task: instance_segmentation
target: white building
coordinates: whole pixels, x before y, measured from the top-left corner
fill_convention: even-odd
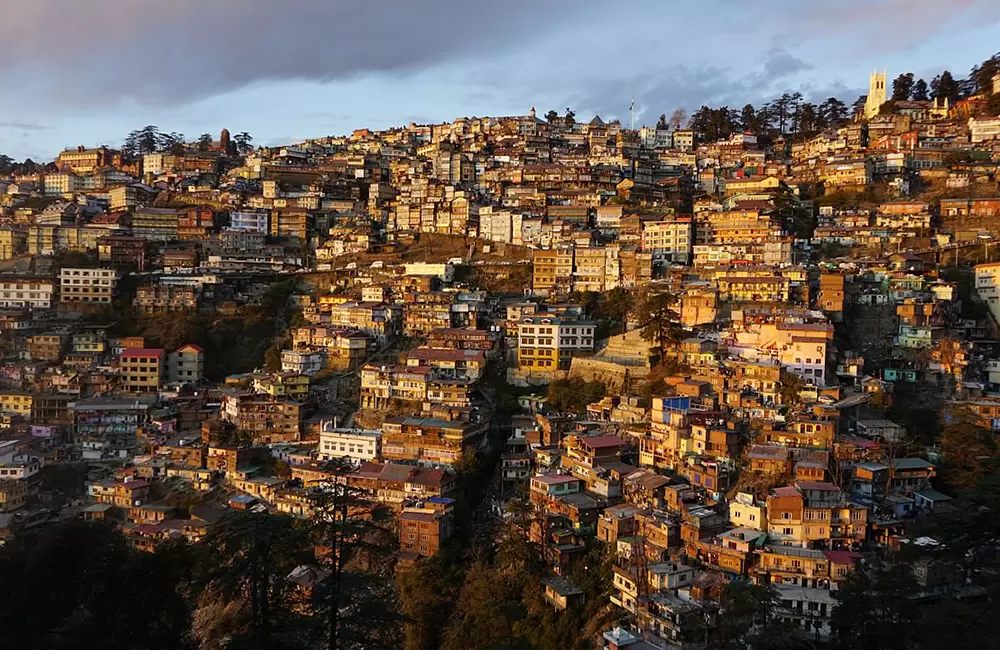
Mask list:
[[[119,278],[119,272],[113,269],[93,268],[62,268],[59,275],[60,287],[60,303],[82,303],[111,304]]]
[[[1000,320],[1000,263],[988,263],[975,266],[975,286],[978,296],[988,307],[995,320]]]
[[[695,138],[693,130],[679,130],[672,133],[673,141],[673,148],[683,151],[690,151],[694,149]]]
[[[45,175],[44,180],[43,193],[47,196],[57,196],[74,192],[82,189],[81,186],[80,178],[73,174],[65,173],[57,173]]]
[[[54,282],[48,279],[29,277],[6,277],[0,276],[0,308],[17,308],[48,309],[52,307],[54,290]]]
[[[509,210],[496,210],[491,206],[483,206],[479,212],[479,229],[480,237],[492,241],[507,243],[513,243],[520,238],[520,234],[522,222],[522,214],[514,213]]]
[[[989,119],[982,119],[970,118],[969,122],[970,138],[972,143],[977,143],[994,140],[1000,138],[1000,117]]]
[[[167,166],[165,163],[166,154],[160,153],[151,153],[143,156],[143,172],[157,176],[167,171]],[[172,159],[175,157],[171,155],[168,159]]]
[[[12,461],[8,463],[0,463],[0,480],[26,480],[34,476],[40,472],[41,468],[41,462],[39,458],[25,455],[14,456]]]
[[[326,359],[325,353],[321,351],[291,350],[283,350],[281,354],[281,364],[283,372],[291,372],[302,375],[313,376],[322,370],[325,365]]]
[[[173,383],[199,383],[204,376],[205,353],[201,347],[194,344],[186,344],[168,355],[168,382]]]
[[[759,503],[751,493],[740,492],[729,503],[729,510],[730,522],[733,526],[761,531],[765,530],[766,522],[766,508],[763,503]]]
[[[359,464],[366,461],[379,460],[381,453],[382,432],[377,430],[349,429],[337,429],[333,427],[331,422],[325,422],[321,431],[318,452],[319,459],[324,461],[346,457]]]
[[[639,132],[640,143],[642,148],[647,149],[669,149],[673,147],[674,143],[673,133],[665,129],[657,129],[654,127],[642,127]]]
[[[689,264],[691,260],[692,246],[694,242],[693,221],[689,218],[669,218],[662,221],[644,223],[642,229],[642,251],[652,254],[654,262],[661,261],[683,264]]]
[[[242,211],[231,213],[230,229],[240,231],[251,231],[265,233],[269,233],[269,215],[267,212]]]

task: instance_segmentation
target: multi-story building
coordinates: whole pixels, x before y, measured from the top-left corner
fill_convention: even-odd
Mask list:
[[[159,313],[193,311],[197,309],[200,297],[200,289],[195,285],[159,284],[144,285],[137,288],[133,303],[139,313],[148,314],[155,314]]]
[[[487,425],[466,420],[456,420],[452,421],[434,418],[411,417],[402,416],[387,419],[383,425],[382,452],[383,458],[389,461],[409,462],[424,466],[450,468],[467,453],[480,444],[487,431]]]
[[[120,386],[123,390],[131,392],[157,392],[162,386],[166,377],[165,350],[157,348],[130,348],[123,351],[119,357]]]
[[[165,208],[151,208],[143,207],[138,209],[133,213],[132,222],[132,232],[134,236],[148,240],[163,242],[172,241],[178,239],[179,215],[178,210]]]
[[[146,262],[148,241],[142,237],[119,236],[106,236],[98,238],[97,243],[99,260],[117,266],[136,266],[140,271],[144,269]]]
[[[58,169],[63,172],[70,172],[78,174],[91,173],[120,162],[122,157],[121,152],[101,147],[88,149],[81,146],[76,148],[63,150],[57,157],[55,163]]]
[[[196,384],[202,380],[204,376],[205,354],[203,348],[194,344],[187,344],[168,354],[168,368],[167,375],[169,383],[189,383]]]
[[[77,175],[70,173],[54,173],[52,174],[45,174],[43,182],[43,193],[47,196],[58,196],[71,194],[82,189],[82,179]]]
[[[485,370],[486,364],[485,354],[480,350],[468,350],[438,349],[422,347],[405,353],[405,364],[408,368],[427,367],[433,369],[436,378],[462,379],[478,380]]]
[[[517,329],[518,345],[518,371],[527,375],[541,377],[557,377],[563,372],[568,371],[574,357],[589,354],[594,351],[596,325],[593,321],[549,314],[535,314],[522,318],[518,323]]]
[[[315,375],[324,368],[326,361],[326,352],[322,350],[299,349],[297,350],[282,350],[281,355],[281,363],[282,371],[309,376]]]
[[[116,270],[110,269],[80,268],[69,268],[65,267],[60,270],[60,303],[78,303],[111,304],[120,274]]]
[[[0,308],[14,308],[47,309],[52,308],[55,291],[54,281],[47,278],[36,277],[6,276],[0,275]]]
[[[33,360],[50,361],[56,362],[61,360],[69,339],[69,334],[62,332],[43,332],[29,337],[27,341],[28,352]]]
[[[307,211],[295,208],[275,208],[270,215],[269,230],[271,237],[281,237],[294,238],[306,242],[313,231],[314,219],[312,214]]]
[[[252,379],[252,388],[257,393],[267,395],[274,398],[286,398],[298,401],[304,401],[308,399],[310,382],[310,378],[305,375],[289,372],[279,372],[270,374],[254,375]]]
[[[278,442],[293,442],[299,440],[305,407],[302,403],[290,400],[275,398],[265,394],[254,394],[236,391],[224,393],[221,401],[220,416],[223,421],[231,423],[239,430],[250,433],[253,437],[255,444],[268,444]]]
[[[400,507],[406,502],[415,499],[426,499],[449,495],[455,488],[456,480],[454,475],[441,469],[428,469],[391,463],[379,463],[365,462],[357,471],[347,477],[348,484],[367,491],[380,503]]]
[[[776,591],[781,603],[776,612],[777,619],[785,621],[798,628],[815,632],[823,639],[830,634],[829,620],[836,602],[833,592],[847,577],[861,556],[858,552],[819,550],[777,545],[766,545],[754,551],[757,559],[751,575],[758,584],[771,584]]]
[[[416,402],[422,402],[427,399],[427,388],[433,371],[427,367],[409,367],[401,365],[377,365],[367,364],[361,368],[361,402],[363,407],[378,409],[387,407],[393,400]]]
[[[260,233],[269,233],[269,213],[265,211],[237,211],[230,214],[230,229],[237,231],[248,231]]]
[[[238,253],[242,254],[263,251],[266,240],[266,233],[250,229],[226,229],[219,234],[219,238],[223,252],[229,254]]]
[[[357,463],[368,461],[378,461],[381,457],[381,446],[382,432],[378,430],[348,429],[338,429],[334,427],[332,422],[324,422],[320,435],[320,439],[318,447],[318,459],[327,460],[342,458],[348,458]]]
[[[329,312],[330,325],[354,329],[370,335],[381,344],[387,342],[399,334],[401,322],[401,313],[400,308],[380,303],[353,303],[349,302],[332,306]]]
[[[574,250],[572,246],[560,246],[550,249],[540,249],[533,252],[533,290],[538,293],[554,293],[567,292],[571,289],[574,266]]]
[[[975,289],[980,300],[987,305],[995,320],[1000,321],[1000,262],[995,262],[975,266]]]
[[[72,418],[73,445],[86,457],[97,459],[122,455],[134,451],[137,444],[137,431],[147,423],[149,418],[150,400],[119,397],[93,397],[69,403],[69,408]]]
[[[153,188],[137,183],[132,183],[111,188],[108,192],[111,209],[116,211],[121,210],[134,210],[139,207],[148,204],[154,200],[157,192]]]
[[[651,253],[654,261],[682,264],[687,264],[691,263],[692,248],[694,241],[694,232],[693,221],[692,217],[676,217],[660,221],[642,222],[642,243],[641,247],[644,252]]]
[[[215,229],[216,215],[215,211],[207,206],[191,206],[178,215],[178,238],[182,240],[191,240],[200,241],[206,239]]]
[[[489,351],[494,347],[494,339],[490,332],[482,330],[459,328],[439,328],[430,331],[428,338],[428,347],[438,349],[476,350]]]
[[[986,119],[982,119],[970,118],[969,123],[970,139],[972,143],[978,143],[1000,139],[1000,118]]]
[[[802,547],[853,550],[866,539],[868,509],[847,499],[834,484],[799,480],[795,485],[775,488],[767,498],[767,535],[778,544]]]
[[[11,260],[27,252],[27,231],[22,227],[6,226],[0,228],[0,260]]]
[[[12,512],[21,508],[26,505],[29,493],[28,484],[24,481],[9,479],[0,479],[0,513],[5,513]]]
[[[32,394],[18,391],[4,391],[0,393],[0,412],[7,414],[16,414],[28,417],[32,415],[32,408],[33,398]]]
[[[446,497],[431,497],[416,504],[404,507],[403,511],[399,516],[399,528],[401,559],[408,559],[407,556],[430,557],[437,553],[454,531],[453,514],[454,500]]]
[[[106,479],[87,483],[88,495],[98,502],[113,505],[127,510],[142,504],[146,500],[149,490],[149,482],[144,480],[137,480],[120,482],[113,479]]]

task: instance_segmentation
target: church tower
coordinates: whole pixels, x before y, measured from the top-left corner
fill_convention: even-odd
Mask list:
[[[887,100],[887,91],[886,87],[887,77],[887,71],[883,69],[883,72],[874,71],[870,76],[869,92],[865,106],[865,118],[869,120],[878,115],[880,108]]]

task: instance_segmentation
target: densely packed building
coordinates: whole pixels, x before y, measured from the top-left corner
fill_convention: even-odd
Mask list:
[[[957,105],[932,101],[869,102],[857,116],[807,133],[735,133],[709,140],[702,131],[537,115],[467,118],[235,152],[226,131],[217,143],[135,155],[108,148],[66,150],[41,170],[0,180],[0,260],[18,272],[0,272],[0,501],[1,539],[44,514],[35,507],[41,467],[66,462],[122,461],[121,468],[88,482],[84,517],[115,520],[143,551],[179,534],[195,542],[205,534],[207,515],[157,502],[158,481],[182,482],[220,509],[254,509],[308,518],[309,489],[335,478],[397,511],[403,564],[438,553],[456,529],[458,482],[480,461],[499,458],[497,510],[519,489],[533,515],[525,529],[550,574],[540,589],[557,610],[574,606],[582,594],[568,576],[596,544],[613,556],[611,600],[633,625],[604,634],[616,648],[679,646],[705,637],[719,577],[775,587],[779,618],[823,638],[829,635],[835,592],[866,552],[907,542],[913,522],[950,506],[938,473],[943,454],[887,410],[922,386],[947,397],[948,419],[964,414],[985,431],[1000,431],[1000,263],[993,245],[1000,234],[1000,126],[970,97]],[[250,323],[271,345],[237,360],[213,357],[237,328],[232,321]],[[349,472],[336,476],[326,462],[349,461]]]

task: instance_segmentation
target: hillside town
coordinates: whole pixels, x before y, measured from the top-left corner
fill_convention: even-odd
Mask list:
[[[859,637],[869,616],[908,628],[934,607],[965,607],[957,622],[995,604],[996,464],[1000,454],[1000,59],[993,57],[969,80],[936,79],[932,94],[923,80],[872,73],[869,94],[853,107],[833,98],[817,106],[789,94],[761,108],[679,111],[639,128],[571,111],[460,119],[262,147],[247,133],[206,135],[193,142],[151,126],[131,133],[123,146],[68,147],[47,163],[0,158],[0,540],[5,549],[83,524],[121,540],[123,557],[152,558],[208,546],[219,567],[298,539],[286,556],[258,556],[270,576],[233,593],[242,615],[183,590],[197,648],[222,648],[240,634],[280,634],[266,607],[294,620],[331,616],[332,639],[369,619],[370,647],[667,649],[777,647],[779,639],[816,648],[917,648]],[[394,623],[361,606],[347,614],[347,574],[373,580],[366,597],[396,607]],[[228,593],[220,574],[207,572],[205,593]],[[381,555],[367,535],[378,527]]]

